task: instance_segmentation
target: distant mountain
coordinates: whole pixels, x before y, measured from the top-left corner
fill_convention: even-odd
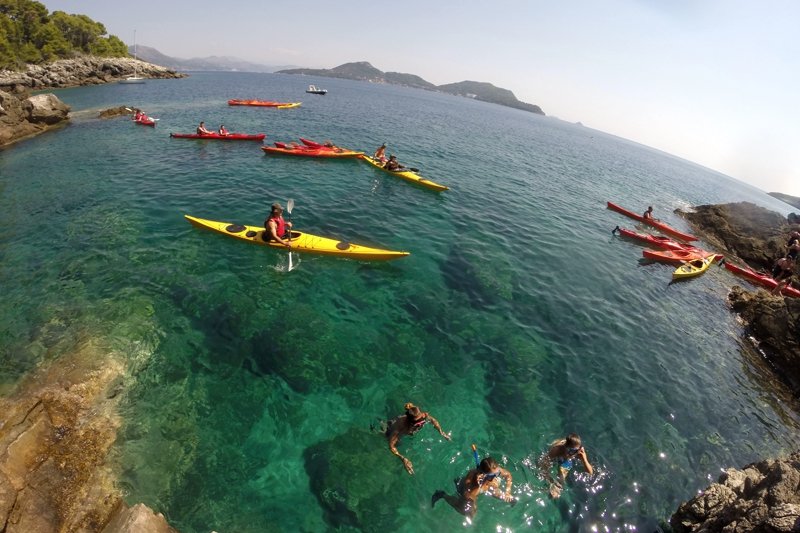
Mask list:
[[[277,71],[277,73],[322,76],[400,85],[448,93],[515,108],[543,115],[545,114],[539,106],[519,101],[510,90],[500,88],[485,82],[466,81],[438,86],[426,81],[420,77],[412,74],[389,72],[384,73],[367,62],[354,62],[343,64],[332,69],[309,69],[297,68]]]
[[[796,208],[800,209],[800,197],[791,196],[782,193],[774,192],[769,192],[768,194]]]
[[[265,72],[270,73],[278,70],[287,68],[287,66],[270,66],[250,62],[233,57],[223,57],[214,56],[203,58],[182,59],[168,56],[151,47],[139,45],[136,49],[136,54],[139,59],[158,65],[178,70],[205,71],[231,71],[254,72]],[[133,47],[129,47],[129,52],[132,56],[134,52]]]

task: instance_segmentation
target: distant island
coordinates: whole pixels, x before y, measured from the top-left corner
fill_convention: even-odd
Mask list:
[[[136,52],[138,58],[147,62],[168,67],[175,70],[192,71],[209,71],[271,73],[279,69],[291,68],[287,65],[277,66],[264,65],[243,60],[235,57],[223,56],[213,56],[201,58],[182,59],[166,55],[154,48],[142,45],[138,45]],[[128,46],[129,53],[133,54],[133,46]]]
[[[768,194],[773,197],[782,201],[800,210],[800,197],[791,196],[789,195],[777,192],[769,192]]]
[[[497,87],[488,82],[465,81],[437,86],[413,74],[394,72],[384,72],[374,67],[368,62],[352,62],[343,64],[332,69],[308,69],[300,68],[280,70],[276,73],[300,75],[310,75],[391,84],[442,92],[506,106],[527,111],[541,115],[546,115],[539,106],[519,101],[515,96],[512,91]]]

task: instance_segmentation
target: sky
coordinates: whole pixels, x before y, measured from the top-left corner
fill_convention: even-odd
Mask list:
[[[112,0],[39,0],[50,10],[87,15],[129,44],[148,45],[169,56],[184,58],[230,56],[265,65],[332,68],[346,62],[367,61],[380,70],[415,74],[437,85],[468,80],[488,82],[514,92],[518,99],[540,106],[548,115],[606,132],[682,157],[763,189],[800,196],[800,8],[798,0],[556,0],[459,0],[382,2],[360,0],[281,2],[181,0],[123,2]]]

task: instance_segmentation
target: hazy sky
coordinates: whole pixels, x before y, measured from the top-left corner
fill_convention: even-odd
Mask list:
[[[484,81],[512,90],[520,100],[541,106],[546,114],[624,137],[693,161],[764,189],[800,196],[800,0],[692,0],[438,1],[405,0],[400,2],[345,0],[337,2],[312,0],[285,2],[178,0],[122,2],[110,0],[44,0],[47,9],[87,15],[131,45],[135,29],[137,44],[153,47],[166,55],[183,58],[227,55],[263,64],[326,68],[353,61],[368,61],[380,70],[412,73],[438,85],[466,80]]]

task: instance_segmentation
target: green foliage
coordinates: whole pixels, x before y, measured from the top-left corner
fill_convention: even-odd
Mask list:
[[[0,0],[0,68],[16,68],[28,63],[39,63],[86,54],[109,57],[124,57],[128,55],[126,45],[116,36],[107,36],[105,26],[84,15],[76,15],[58,11],[49,14],[45,4],[32,0]]]

